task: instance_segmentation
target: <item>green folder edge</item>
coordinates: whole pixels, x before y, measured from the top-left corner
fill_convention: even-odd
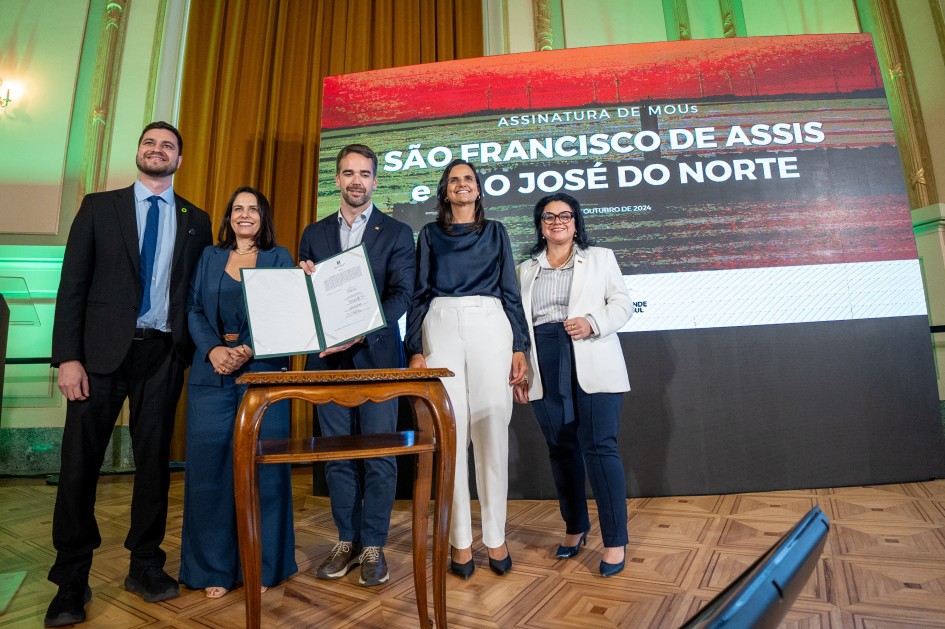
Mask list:
[[[322,349],[311,352],[299,352],[264,354],[256,354],[254,348],[254,358],[270,358],[315,353],[319,353],[331,348],[325,347],[326,343],[320,319],[319,310],[309,276],[303,272],[309,297],[318,340]],[[381,299],[374,278],[370,260],[365,245],[361,243],[344,251],[318,261],[318,264],[322,264],[334,258],[347,253],[354,249],[359,248],[363,249],[363,255],[377,303],[381,306]],[[240,268],[241,284],[249,329],[251,344],[253,338],[252,319],[249,315],[249,306],[245,286],[245,279],[243,272],[248,269]],[[381,324],[360,334],[341,341],[331,347],[341,345],[354,339],[371,333],[387,326],[386,318],[383,308],[380,306]],[[261,270],[254,267],[249,271]],[[273,270],[282,270],[277,267],[273,267]]]

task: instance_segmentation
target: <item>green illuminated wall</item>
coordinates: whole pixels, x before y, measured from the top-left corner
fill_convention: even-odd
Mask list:
[[[20,239],[31,244],[49,244],[62,241],[58,233],[72,222],[67,215],[60,217],[60,206],[73,105],[77,93],[81,88],[78,77],[89,6],[89,0],[69,0],[58,2],[56,11],[50,11],[48,3],[25,0],[4,0],[0,7],[0,79],[23,85],[23,93],[0,113],[0,132],[5,150],[0,151],[0,192],[6,202],[0,218],[0,243],[17,242],[10,234],[36,234],[40,236]]]
[[[0,113],[0,291],[12,307],[0,424],[0,474],[57,470],[65,406],[56,386],[56,372],[49,365],[52,325],[64,247],[72,219],[85,192],[129,186],[136,176],[134,161],[137,138],[143,125],[155,119],[176,120],[180,55],[189,0],[0,0],[0,80],[15,80],[25,86],[25,94]],[[126,427],[117,429],[105,466],[120,469],[132,466]]]
[[[23,81],[26,95],[0,116],[0,200],[0,277],[0,288],[33,302],[30,322],[11,326],[9,357],[48,357],[55,294],[63,244],[92,166],[98,165],[104,173],[101,188],[125,187],[135,176],[133,158],[139,128],[153,119],[176,120],[179,65],[189,0],[0,0],[0,78]],[[945,37],[941,18],[945,0],[483,0],[487,54],[536,50],[536,9],[545,7],[551,45],[555,48],[709,37],[844,32],[871,30],[872,7],[881,1],[900,17],[919,97],[915,112],[924,125],[931,151],[929,171],[945,184]],[[57,467],[58,432],[65,412],[50,368],[42,365],[8,366],[0,431],[0,471]],[[922,213],[935,224],[923,223],[932,249],[924,262],[932,322],[945,325],[945,208],[936,196],[935,205]],[[125,29],[113,86],[114,106],[93,116],[92,99],[104,76],[99,54],[108,28]],[[95,118],[108,125],[108,141],[90,154],[88,138],[97,131]],[[123,7],[115,26],[109,26],[107,7],[117,3]],[[120,468],[127,460],[123,445],[116,449],[112,465]],[[945,364],[945,338],[935,345],[941,364]],[[945,399],[945,380],[940,378],[940,394]]]

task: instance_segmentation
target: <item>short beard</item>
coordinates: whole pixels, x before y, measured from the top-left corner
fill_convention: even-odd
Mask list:
[[[139,171],[144,174],[153,177],[167,177],[172,175],[177,171],[177,166],[173,161],[169,161],[163,168],[157,168],[148,166],[146,161],[140,156],[136,158],[136,165]]]
[[[371,192],[366,190],[363,194],[363,201],[360,203],[355,203],[353,197],[348,194],[347,190],[341,190],[341,194],[343,199],[349,206],[354,207],[361,207],[371,203]]]

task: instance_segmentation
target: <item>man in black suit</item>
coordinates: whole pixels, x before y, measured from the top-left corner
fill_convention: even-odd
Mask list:
[[[335,182],[341,193],[340,210],[307,227],[303,233],[300,245],[300,265],[311,274],[315,263],[362,243],[366,247],[387,325],[383,328],[357,340],[308,357],[306,369],[368,369],[404,367],[405,361],[398,320],[405,314],[412,297],[415,271],[415,251],[412,231],[409,226],[386,215],[370,201],[377,186],[377,156],[368,146],[354,143],[343,148],[337,156]],[[397,470],[394,456],[364,460],[363,494],[356,462],[349,460],[326,463],[326,478],[330,494],[333,518],[339,532],[339,541],[317,570],[316,576],[326,579],[342,578],[354,565],[361,565],[359,584],[368,586],[378,585],[389,581],[389,570],[383,553],[395,496]],[[317,411],[321,433],[325,436],[396,432],[398,401],[394,399],[380,403],[367,402],[356,408],[346,408],[333,403],[319,406]]]
[[[183,373],[194,351],[185,322],[190,275],[203,248],[211,243],[211,226],[207,214],[173,192],[172,179],[181,162],[182,140],[178,130],[164,121],[147,125],[139,138],[136,162],[139,174],[131,188],[86,195],[74,219],[65,250],[53,328],[52,365],[59,368],[58,387],[68,401],[61,451],[61,469],[53,521],[53,542],[58,554],[48,578],[60,587],[46,614],[45,627],[60,626],[85,621],[84,606],[92,597],[88,581],[94,550],[102,543],[94,513],[97,482],[105,451],[124,400],[129,399],[131,437],[136,470],[131,509],[131,525],[124,545],[132,552],[125,587],[152,603],[179,595],[177,582],[164,572],[165,552],[160,548],[165,532],[169,480],[168,457],[176,407],[182,389]]]

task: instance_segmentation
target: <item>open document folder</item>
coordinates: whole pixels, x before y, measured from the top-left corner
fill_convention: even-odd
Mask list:
[[[319,262],[310,277],[300,268],[265,268],[240,270],[254,353],[256,358],[318,352],[363,336],[386,325],[386,321],[371,269],[366,249],[363,244]]]

